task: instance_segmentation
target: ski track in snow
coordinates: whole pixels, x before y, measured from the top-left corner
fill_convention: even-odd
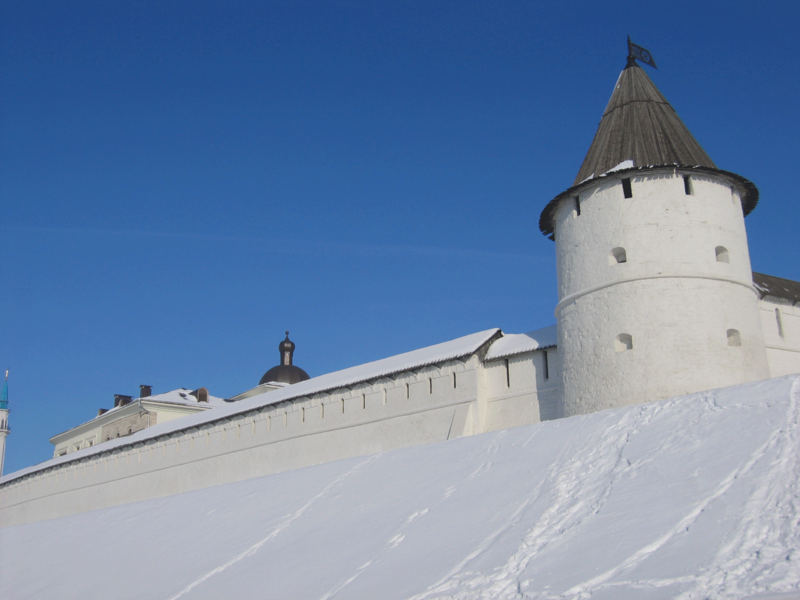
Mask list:
[[[227,569],[242,560],[255,554],[262,547],[277,536],[299,518],[313,505],[346,479],[368,464],[379,458],[382,454],[375,454],[357,464],[351,469],[338,477],[331,482],[296,511],[287,516],[265,537],[228,561],[197,579],[175,595],[171,596],[168,600],[176,600],[188,593],[193,589],[215,575]]]
[[[792,386],[784,426],[772,433],[770,437],[720,483],[712,494],[702,500],[667,533],[635,553],[618,565],[589,581],[572,587],[560,597],[582,599],[589,598],[593,592],[614,587],[642,588],[654,588],[683,583],[692,586],[675,600],[724,600],[760,592],[772,593],[797,590],[800,579],[798,523],[799,519],[797,500],[800,496],[800,463],[797,456],[800,428],[798,420],[798,397],[800,393],[800,380],[796,380]],[[763,460],[771,461],[771,466],[749,497],[745,514],[740,518],[738,526],[710,564],[697,575],[651,580],[608,582],[614,577],[632,569],[678,534],[686,530],[712,502],[722,497],[736,481],[751,472],[758,462]],[[780,579],[771,585],[757,584],[741,590],[739,583],[743,575],[760,571],[757,581],[770,573],[774,564],[780,565]],[[788,488],[780,482],[792,481]],[[771,515],[765,520],[758,520],[765,515]]]
[[[380,550],[375,553],[367,562],[362,565],[348,578],[323,595],[319,600],[329,600],[339,594],[373,564],[402,542],[406,536],[403,532],[413,520],[429,513],[430,508],[424,508],[413,513],[405,520],[403,524]],[[482,448],[469,454],[469,458],[482,454],[492,455],[496,454],[500,447],[500,439],[506,435],[506,431],[500,431],[493,438],[485,450]],[[464,479],[463,483],[469,482],[479,475],[488,471],[492,464],[492,460],[486,460]],[[458,484],[447,487],[440,501],[434,504],[434,508],[439,507],[457,491]]]
[[[652,589],[681,584],[690,587],[675,600],[721,600],[753,594],[795,591],[800,589],[800,461],[797,454],[800,443],[800,380],[794,380],[784,425],[721,481],[710,495],[698,502],[670,530],[603,573],[560,594],[522,593],[521,575],[532,559],[558,538],[572,533],[603,506],[617,477],[633,467],[621,458],[629,437],[662,411],[673,409],[675,402],[643,405],[640,410],[594,437],[583,441],[578,448],[568,445],[562,452],[576,455],[562,467],[562,460],[556,459],[550,472],[520,505],[505,525],[490,535],[440,580],[408,600],[435,598],[451,600],[550,598],[587,599],[596,591],[615,588]],[[711,503],[721,498],[737,480],[751,472],[756,464],[765,459],[772,464],[751,494],[737,528],[709,565],[697,575],[637,581],[610,581],[636,567],[679,533],[687,530]],[[472,560],[486,551],[499,536],[518,520],[528,506],[539,496],[543,481],[554,480],[555,497],[525,536],[516,553],[491,574],[471,573],[463,570]],[[721,410],[712,392],[703,398],[707,411]],[[685,442],[681,431],[675,431],[661,448]],[[748,579],[755,584],[742,588],[738,582]],[[587,463],[592,463],[592,469],[584,469]],[[650,461],[645,457],[637,466]],[[755,572],[756,577],[742,577]],[[792,481],[788,487],[781,482]]]
[[[800,415],[797,408],[800,398],[800,378],[793,382],[784,426],[773,434],[768,443],[769,458],[774,457],[769,468],[746,502],[746,511],[737,528],[718,552],[711,564],[695,578],[694,587],[676,598],[683,600],[706,598],[714,600],[754,594],[796,591],[800,588],[800,507],[797,502],[800,497],[800,460],[797,453],[800,448]],[[740,586],[741,580],[753,582],[748,586]]]
[[[328,600],[336,596],[354,581],[368,568],[374,563],[378,561],[387,553],[404,541],[406,536],[402,531],[406,529],[415,519],[428,513],[428,508],[415,512],[405,519],[404,523],[398,530],[393,537],[390,538],[383,547],[370,558],[367,562],[362,565],[348,578],[323,595],[320,600]]]
[[[689,583],[689,588],[674,600],[725,600],[754,594],[787,592],[800,589],[800,555],[800,514],[797,501],[800,496],[800,464],[797,453],[800,440],[800,420],[798,416],[798,400],[800,396],[800,379],[792,384],[784,426],[771,434],[769,438],[719,484],[713,493],[699,503],[665,535],[641,549],[620,564],[587,582],[572,587],[560,597],[582,599],[591,597],[592,592],[617,587],[644,589]],[[771,466],[751,494],[746,504],[746,510],[737,527],[709,565],[697,575],[652,580],[608,582],[611,578],[633,568],[679,533],[687,529],[711,502],[723,496],[737,480],[751,472],[756,464],[763,460],[771,461]],[[756,585],[741,587],[738,582],[748,579]],[[772,584],[764,581],[770,575],[774,575]],[[791,481],[788,487],[781,483]]]
[[[581,435],[581,431],[574,432],[572,443],[564,444],[549,472],[531,492],[505,524],[490,535],[450,571],[444,578],[410,600],[423,600],[434,597],[458,600],[485,598],[520,598],[520,576],[531,560],[550,544],[577,527],[601,508],[610,493],[615,478],[610,474],[630,466],[620,457],[637,422],[648,422],[655,412],[668,409],[665,405],[643,405],[640,409],[625,416],[613,425],[599,433],[577,442],[573,439]],[[544,483],[553,480],[554,499],[527,533],[517,551],[493,574],[471,573],[462,570],[474,559],[482,554],[506,531],[522,517],[527,507],[539,497]],[[592,469],[586,469],[586,463],[591,463]]]

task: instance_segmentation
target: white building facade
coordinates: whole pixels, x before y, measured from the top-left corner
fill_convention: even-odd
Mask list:
[[[224,400],[210,395],[204,387],[193,391],[183,389],[175,390],[163,394],[149,395],[135,399],[117,396],[116,406],[109,410],[100,410],[95,418],[50,438],[50,442],[54,445],[54,457],[64,456],[112,439],[128,436],[149,427],[185,416],[224,405]]]

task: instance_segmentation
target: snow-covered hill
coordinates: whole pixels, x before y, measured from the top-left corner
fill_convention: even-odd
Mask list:
[[[520,598],[738,598],[800,591],[800,376],[789,377],[361,458],[350,459],[180,495],[0,530],[0,598],[19,600],[30,598],[196,599],[201,598],[349,599]]]

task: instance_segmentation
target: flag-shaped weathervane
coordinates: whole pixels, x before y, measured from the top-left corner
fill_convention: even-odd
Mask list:
[[[631,42],[629,35],[628,38],[628,55],[656,69],[657,67],[649,51]]]

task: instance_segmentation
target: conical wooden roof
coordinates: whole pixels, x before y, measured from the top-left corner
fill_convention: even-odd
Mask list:
[[[596,178],[630,176],[630,173],[658,169],[679,167],[684,170],[720,175],[729,180],[740,193],[744,215],[748,215],[758,203],[759,193],[755,185],[740,175],[719,169],[695,139],[672,107],[633,58],[629,57],[628,64],[619,76],[612,96],[604,112],[592,143],[572,187],[552,199],[541,212],[539,223],[540,231],[551,240],[555,239],[554,217],[557,208],[564,199],[578,195],[583,188],[592,185]]]
[[[594,138],[574,183],[578,184],[588,178],[605,173],[627,160],[632,160],[635,167],[672,164],[716,168],[715,164],[693,136],[672,107],[641,68],[633,61],[621,73],[609,102],[604,112]]]

